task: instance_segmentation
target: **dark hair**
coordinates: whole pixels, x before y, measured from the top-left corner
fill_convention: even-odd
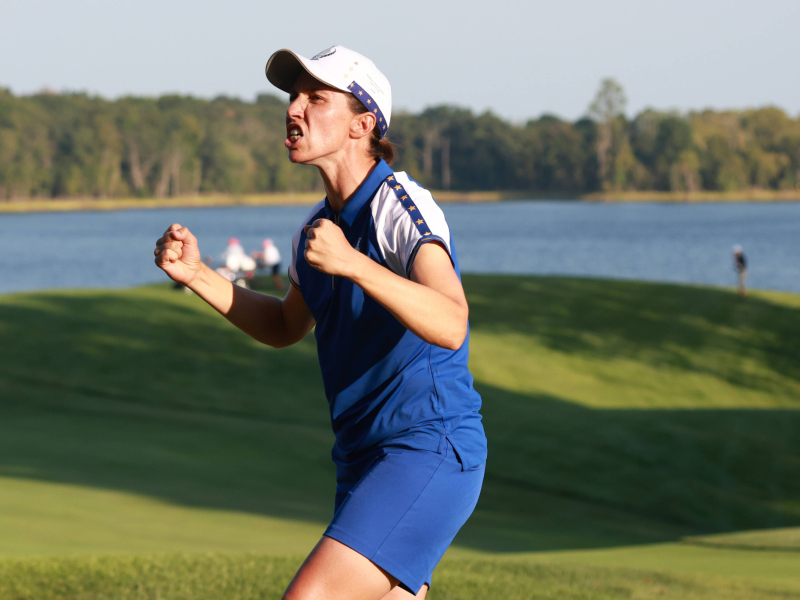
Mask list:
[[[370,140],[370,154],[377,160],[383,159],[387,164],[391,165],[395,158],[395,146],[385,137],[381,138],[378,127],[376,122],[376,126],[372,130]],[[369,111],[354,95],[349,95],[348,100],[351,111],[355,114],[362,114]]]

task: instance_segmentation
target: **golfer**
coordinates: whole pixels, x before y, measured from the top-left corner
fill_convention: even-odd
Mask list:
[[[272,55],[266,67],[267,80],[291,95],[286,115],[286,146],[290,162],[317,167],[327,194],[307,215],[294,236],[289,274],[292,285],[283,300],[232,285],[203,264],[196,237],[185,227],[174,223],[157,242],[155,262],[174,280],[186,285],[244,332],[269,346],[284,347],[300,341],[313,327],[335,439],[332,455],[338,480],[333,519],[283,596],[292,600],[368,600],[426,597],[434,568],[475,507],[483,481],[487,447],[479,410],[481,402],[468,369],[468,308],[461,283],[455,248],[445,219],[430,193],[404,173],[390,169],[395,151],[385,138],[391,121],[391,92],[388,80],[368,58],[346,48],[334,46],[308,59],[284,49]]]

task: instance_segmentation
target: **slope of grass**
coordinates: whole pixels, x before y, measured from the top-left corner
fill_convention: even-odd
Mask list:
[[[473,321],[472,369],[486,399],[484,412],[499,466],[488,473],[512,484],[615,507],[674,523],[714,531],[800,524],[800,346],[800,297],[772,293],[742,300],[729,292],[711,289],[634,283],[560,279],[520,279],[510,286],[507,279],[486,277],[470,296]]]
[[[800,587],[800,559],[796,533],[800,516],[800,296],[758,293],[744,301],[728,290],[609,281],[475,276],[464,278],[471,307],[471,366],[482,396],[491,451],[485,487],[476,513],[457,539],[435,598],[470,597],[458,584],[448,592],[444,582],[471,579],[491,568],[506,597],[643,597],[658,593],[642,582],[655,576],[625,569],[659,570],[684,597],[711,598],[711,589],[729,589],[728,597],[770,597],[773,582],[786,591]],[[0,556],[222,551],[256,553],[260,556],[219,559],[219,569],[244,569],[252,561],[269,561],[278,589],[291,571],[281,556],[303,554],[313,545],[333,511],[334,473],[329,457],[332,438],[312,336],[281,352],[258,345],[229,325],[198,299],[158,285],[119,291],[66,291],[0,296]],[[44,581],[47,569],[123,568],[160,569],[161,558],[75,558],[1,562],[18,583],[31,568]],[[112,592],[100,589],[63,598],[140,597],[200,598],[204,592]],[[248,595],[228,587],[229,597],[271,597],[271,587]],[[184,556],[168,560],[202,562],[205,558]],[[171,575],[152,575],[166,586]]]
[[[204,555],[166,555],[135,557],[96,557],[0,560],[0,596],[5,600],[70,600],[90,598],[112,598],[116,600],[217,600],[221,598],[234,600],[279,599],[303,557],[271,557],[247,555],[208,554]],[[467,559],[456,561],[445,559],[434,576],[434,584],[428,597],[432,600],[453,600],[467,598],[502,598],[506,600],[558,599],[565,600],[598,600],[676,598],[691,600],[713,600],[724,598],[729,600],[800,599],[800,592],[786,591],[772,586],[730,581],[716,577],[678,576],[633,569]]]

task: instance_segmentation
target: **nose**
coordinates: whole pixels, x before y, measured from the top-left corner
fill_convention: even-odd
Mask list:
[[[299,94],[294,100],[290,102],[289,106],[287,108],[287,122],[296,119],[302,119],[304,113],[304,109],[306,104],[303,94]]]

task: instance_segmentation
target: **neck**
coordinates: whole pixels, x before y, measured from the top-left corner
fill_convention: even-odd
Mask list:
[[[336,213],[341,212],[346,203],[378,163],[368,155],[362,155],[357,157],[350,157],[346,160],[338,161],[325,165],[317,165],[323,181],[328,201]]]

